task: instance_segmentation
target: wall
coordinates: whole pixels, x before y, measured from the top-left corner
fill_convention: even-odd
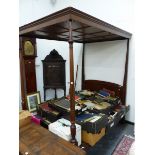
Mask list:
[[[123,85],[124,71],[125,62],[127,47],[127,42],[126,40],[122,40],[120,41],[110,41],[108,42],[87,44],[85,52],[86,52],[85,64],[86,66],[86,79],[93,79],[106,81],[116,83],[120,85]]]
[[[89,14],[105,21],[130,32],[134,31],[133,30],[133,15],[134,9],[133,4],[134,0],[109,0],[111,1],[103,0],[76,0],[45,0],[47,1],[39,0],[20,0],[19,3],[19,24],[22,25],[45,16],[49,14],[64,8],[67,7],[71,6],[76,8]],[[55,3],[52,2],[55,1]]]
[[[49,14],[66,7],[71,6],[94,16],[132,33],[134,29],[133,28],[133,12],[134,14],[133,0],[113,0],[109,1],[105,0],[84,0],[86,1],[81,0],[75,1],[77,0],[48,0],[44,1],[40,0],[20,0],[20,6],[19,10],[20,14],[20,19],[19,24],[20,26],[42,17]],[[107,65],[103,67],[104,71],[102,76],[110,81],[118,82],[118,84],[122,83],[122,79],[123,67],[120,65],[124,63],[124,53],[123,52],[125,48],[125,43],[120,41],[120,45],[116,45],[115,42],[108,42],[106,43],[99,43],[91,45],[89,44],[86,45],[86,53],[89,57],[92,55],[88,55],[88,50],[91,54],[93,53],[92,49],[96,50],[95,54],[97,59],[100,59],[100,54],[102,53],[97,53],[103,51],[103,57],[104,61],[102,61],[102,65]],[[55,41],[51,41],[37,40],[38,58],[36,59],[37,65],[36,63],[37,81],[38,89],[41,93],[43,98],[42,89],[42,66],[40,60],[42,59],[54,48],[59,51],[66,60],[68,60],[68,46],[66,42],[61,44]],[[134,42],[133,37],[130,45],[129,64],[128,79],[127,98],[127,102],[131,107],[130,111],[127,117],[128,121],[134,122],[134,106],[135,102],[134,89],[134,56],[135,58],[134,49]],[[74,44],[75,68],[77,63],[81,64],[79,57],[81,56],[82,44]],[[97,74],[92,75],[92,66],[90,66],[91,59],[88,59],[87,64],[87,70],[88,74],[87,79],[95,75],[95,79]],[[80,71],[78,77],[78,89],[80,89]],[[107,44],[111,44],[111,49],[107,49]],[[106,53],[107,50],[111,51],[112,57],[110,57],[110,53]],[[109,67],[115,72],[110,72]],[[50,92],[47,92],[50,99]],[[107,55],[110,59],[105,59]],[[66,69],[70,67],[66,64]],[[68,76],[68,70],[66,70],[67,76]],[[69,76],[67,78],[67,83],[69,80]],[[117,49],[118,50],[113,51],[112,49]],[[117,56],[121,53],[121,57]],[[100,67],[97,72],[100,72]],[[60,97],[62,92],[59,92]],[[124,47],[120,47],[121,44]],[[97,77],[100,78],[100,76]],[[68,88],[68,82],[67,85]]]

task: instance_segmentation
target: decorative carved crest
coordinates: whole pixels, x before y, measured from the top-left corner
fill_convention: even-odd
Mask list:
[[[63,57],[58,53],[58,50],[57,52],[54,48],[50,53],[51,54],[47,55],[43,61],[64,61]]]

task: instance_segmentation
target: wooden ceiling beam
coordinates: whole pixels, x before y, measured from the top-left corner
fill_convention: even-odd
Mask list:
[[[66,35],[63,33],[68,33],[69,29],[68,25],[66,23],[70,20],[72,20],[74,22],[72,26],[73,28],[73,32],[81,33],[82,34],[74,35],[73,36],[74,38],[78,38],[78,36],[89,35],[90,35],[90,39],[91,38],[93,34],[95,38],[95,34],[98,38],[97,34],[103,31],[107,33],[110,33],[123,38],[121,39],[127,38],[131,38],[131,33],[125,31],[119,28],[105,22],[94,17],[83,12],[78,10],[71,7],[69,7],[59,11],[40,19],[20,27],[19,30],[19,34],[20,36],[24,35],[28,35],[29,33],[33,33],[36,31],[47,31],[47,33],[51,34],[58,33],[59,35],[64,34],[61,36]],[[88,28],[96,28],[93,30],[99,30],[96,32],[85,32],[87,31],[86,29]],[[47,34],[47,38],[46,37],[46,35],[42,34],[44,36],[39,36],[40,38],[49,39],[50,38]],[[32,36],[36,38],[38,37],[37,34],[35,35]],[[78,25],[78,28],[74,28],[77,27]],[[60,30],[63,29],[63,31]],[[56,37],[53,38],[56,39]],[[59,37],[58,40],[60,39]],[[113,39],[115,38],[110,38]]]
[[[44,20],[38,20],[29,24],[23,26],[19,28],[19,32],[20,30],[19,35],[20,35],[34,31],[45,28],[49,26],[54,25],[61,22],[65,22],[65,21],[70,19],[70,15],[68,14],[66,15],[64,15],[60,17],[58,17],[54,19],[48,20],[47,18],[44,22]]]

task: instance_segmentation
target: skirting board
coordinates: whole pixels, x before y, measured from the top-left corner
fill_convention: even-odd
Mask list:
[[[134,122],[131,122],[127,120],[124,121],[127,123],[132,125],[136,125],[135,124]]]

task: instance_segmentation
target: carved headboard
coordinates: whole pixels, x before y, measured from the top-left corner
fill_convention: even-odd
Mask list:
[[[117,96],[122,100],[123,95],[122,94],[123,90],[123,86],[113,83],[104,81],[94,80],[85,80],[84,83],[84,89],[90,90],[93,91],[102,90],[100,89],[105,88],[115,92],[116,97]]]

